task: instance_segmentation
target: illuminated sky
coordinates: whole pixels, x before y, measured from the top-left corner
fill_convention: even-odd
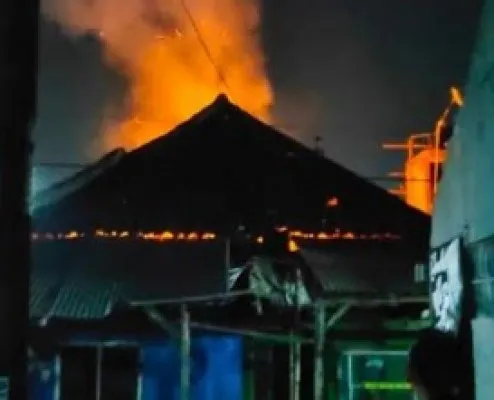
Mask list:
[[[397,156],[381,151],[379,146],[383,140],[401,140],[411,132],[429,130],[448,98],[448,87],[453,84],[462,84],[467,70],[469,53],[472,47],[480,0],[351,0],[264,0],[263,17],[263,38],[268,67],[276,98],[274,112],[280,123],[301,140],[311,143],[315,134],[323,137],[326,155],[365,176],[382,176],[399,164]],[[124,80],[104,66],[101,59],[101,51],[96,40],[89,38],[74,40],[65,38],[56,26],[42,22],[39,117],[35,133],[36,146],[35,162],[86,162],[106,106],[111,102],[116,108],[127,90]]]

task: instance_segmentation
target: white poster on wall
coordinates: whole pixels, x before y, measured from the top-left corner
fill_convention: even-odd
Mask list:
[[[461,246],[460,239],[457,238],[444,248],[434,251],[431,256],[430,280],[432,309],[434,318],[434,324],[435,328],[443,331],[456,332],[458,331],[461,315],[461,311],[463,291],[463,285],[461,269]]]

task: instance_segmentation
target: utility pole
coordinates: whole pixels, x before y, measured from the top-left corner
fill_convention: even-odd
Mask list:
[[[36,110],[36,98],[38,43],[39,0],[3,0],[0,5],[0,374],[2,390],[2,397],[14,400],[28,400],[27,377],[27,343],[29,323],[29,289],[30,229],[27,208],[29,165],[31,147],[30,131],[33,124]]]

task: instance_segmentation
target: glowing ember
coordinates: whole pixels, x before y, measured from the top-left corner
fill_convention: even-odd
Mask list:
[[[338,206],[339,202],[338,198],[336,197],[332,197],[327,200],[326,206],[329,207],[334,207]]]
[[[102,229],[99,229],[92,233],[87,233],[74,231],[70,231],[65,233],[53,233],[49,232],[43,233],[32,233],[32,240],[70,240],[81,239],[89,237],[116,239],[137,239],[162,242],[169,241],[204,241],[217,239],[221,235],[211,232],[174,232],[170,231],[154,232],[107,231]],[[336,240],[399,240],[400,236],[389,233],[359,234],[351,232],[342,232],[338,230],[331,232],[313,232],[291,231],[286,230],[287,235],[291,242],[307,240],[323,241]],[[265,240],[263,236],[259,236],[254,239],[258,244],[263,244]],[[289,247],[294,248],[292,243]]]
[[[297,252],[299,251],[299,247],[298,246],[294,240],[289,240],[288,245],[288,251],[291,252]]]
[[[258,39],[259,15],[257,0],[124,0],[41,0],[44,15],[56,21],[72,35],[93,34],[103,44],[107,63],[126,76],[130,85],[126,114],[123,120],[109,122],[104,136],[103,151],[118,147],[135,148],[166,132],[213,101],[219,93],[225,93],[235,103],[253,115],[265,121],[269,121],[269,111],[273,97],[264,66],[264,62]]]

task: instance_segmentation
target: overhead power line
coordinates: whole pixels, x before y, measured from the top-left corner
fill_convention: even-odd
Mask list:
[[[183,9],[193,29],[202,48],[213,67],[216,71],[218,78],[225,88],[229,89],[226,79],[222,70],[215,60],[206,41],[199,28],[192,13],[185,0],[180,0]]]

